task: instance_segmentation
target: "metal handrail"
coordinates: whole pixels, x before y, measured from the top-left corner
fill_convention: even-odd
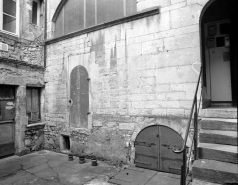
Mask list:
[[[180,149],[173,149],[173,152],[176,153],[180,154],[181,153],[186,149],[186,145],[187,141],[190,128],[191,124],[191,122],[193,114],[195,103],[197,103],[197,94],[200,82],[202,72],[202,68],[201,68],[197,84],[195,93],[192,106],[190,113],[188,124],[187,126],[186,133],[182,149],[178,150]]]
[[[193,117],[193,112],[194,114],[194,131],[192,146],[193,146],[194,146],[194,155],[195,161],[197,158],[197,132],[198,128],[197,125],[198,119],[197,100],[197,96],[198,90],[200,83],[202,72],[202,68],[201,68],[198,80],[194,97],[192,107],[191,109],[189,118],[186,131],[184,142],[182,148],[183,149],[173,149],[173,152],[177,154],[179,154],[183,153],[183,164],[181,167],[181,174],[180,185],[186,185],[186,181],[187,165],[187,154],[186,145],[190,129],[192,117]],[[194,108],[195,110],[195,114],[194,112]],[[192,149],[192,147],[191,146],[191,151]]]

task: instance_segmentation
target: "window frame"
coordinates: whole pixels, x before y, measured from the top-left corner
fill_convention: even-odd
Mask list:
[[[41,93],[42,89],[39,87],[26,86],[26,114],[28,118],[28,124],[33,124],[41,121]],[[38,91],[38,103],[39,115],[37,120],[29,119],[28,114],[28,113],[32,113],[32,111],[31,109],[31,112],[28,112],[27,107],[28,104],[27,103],[28,98],[27,97],[27,90],[31,90],[31,106],[32,104],[32,90],[34,89]],[[30,108],[32,109],[32,107]]]
[[[31,24],[35,25],[39,27],[40,27],[41,21],[41,4],[42,4],[40,0],[32,0],[32,16],[31,14],[32,17]],[[37,4],[37,23],[35,23],[37,24],[33,23],[33,2],[36,2]]]
[[[19,4],[20,0],[12,0],[16,2],[16,33],[11,32],[9,31],[3,30],[3,0],[0,0],[0,32],[15,36],[19,36]]]

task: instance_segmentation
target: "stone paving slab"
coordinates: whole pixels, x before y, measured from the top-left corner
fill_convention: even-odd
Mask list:
[[[111,185],[115,184],[122,185],[179,185],[180,180],[180,176],[178,175],[169,174],[130,166],[123,170],[107,164],[98,160],[98,167],[91,166],[91,161],[86,159],[86,163],[80,165],[78,158],[74,157],[74,161],[68,161],[68,155],[43,150],[35,153],[20,157],[12,157],[0,160],[0,185]]]
[[[31,154],[21,157],[16,157],[7,159],[0,160],[0,185],[60,185],[111,185],[108,182],[109,178],[119,173],[120,169],[102,162],[98,161],[98,167],[91,166],[91,161],[86,159],[86,163],[82,164],[78,164],[78,158],[74,157],[74,161],[68,161],[68,156],[66,155],[44,150]]]
[[[157,174],[157,172],[155,171],[144,169],[133,167],[128,167],[130,168],[126,169],[115,176],[113,178],[109,180],[109,182],[120,185],[145,185],[151,178]]]

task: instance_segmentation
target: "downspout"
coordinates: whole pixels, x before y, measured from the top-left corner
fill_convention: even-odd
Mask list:
[[[44,30],[44,40],[45,42],[47,39],[47,0],[45,0],[45,19],[44,23],[45,21]],[[44,69],[45,67],[46,69],[46,52],[47,54],[46,49],[46,45],[44,41]]]

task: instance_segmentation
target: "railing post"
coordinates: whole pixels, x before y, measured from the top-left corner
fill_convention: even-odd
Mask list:
[[[194,121],[194,159],[197,160],[198,158],[198,154],[197,147],[198,143],[197,139],[198,127],[198,117],[197,102],[197,97],[196,95],[195,102],[195,106]]]
[[[186,162],[184,162],[182,166],[181,167],[181,174],[180,185],[186,185],[186,173],[187,167],[186,166]],[[186,154],[187,156],[187,151],[185,147],[185,150],[183,152],[183,161],[188,161],[187,160],[187,158]]]

